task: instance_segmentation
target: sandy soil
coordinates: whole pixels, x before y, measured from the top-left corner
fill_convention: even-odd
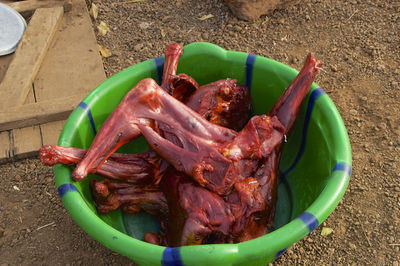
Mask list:
[[[333,233],[327,236],[321,236],[321,226],[303,240],[298,242],[276,261],[274,265],[300,264],[349,264],[400,265],[400,107],[400,0],[379,1],[365,0],[304,0],[302,4],[283,10],[279,10],[252,23],[237,20],[221,0],[196,1],[192,0],[162,1],[149,0],[135,3],[119,3],[109,0],[93,0],[99,9],[99,16],[94,26],[105,20],[111,30],[104,38],[98,34],[98,42],[112,51],[113,56],[103,60],[107,74],[111,75],[133,64],[162,55],[165,46],[174,41],[185,44],[197,41],[208,41],[228,49],[254,53],[277,60],[299,69],[306,54],[312,52],[325,63],[326,72],[319,75],[316,81],[329,95],[335,103],[345,122],[350,137],[353,153],[353,172],[348,190],[340,204],[323,224],[333,229]],[[52,167],[43,166],[37,158],[0,165],[0,265],[106,265],[131,264],[128,259],[109,250],[91,238],[75,224],[65,210],[58,196],[53,179]],[[208,14],[215,16],[203,21],[197,19]]]

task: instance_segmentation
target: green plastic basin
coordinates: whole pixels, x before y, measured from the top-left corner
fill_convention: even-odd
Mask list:
[[[302,107],[299,119],[291,136],[285,146],[279,168],[283,174],[279,186],[274,231],[256,239],[238,244],[224,244],[188,246],[177,248],[170,248],[149,244],[142,241],[143,234],[150,231],[157,232],[159,226],[156,218],[148,214],[127,215],[118,210],[106,215],[98,215],[94,206],[88,184],[93,175],[78,184],[71,179],[71,168],[61,165],[54,166],[56,184],[61,198],[66,208],[72,217],[87,233],[107,247],[143,265],[263,265],[275,259],[293,244],[304,237],[321,224],[334,209],[342,198],[348,184],[351,172],[351,149],[345,126],[336,108],[326,93],[314,83]],[[193,77],[201,85],[224,78],[236,78],[240,84],[247,84],[251,90],[255,114],[267,113],[282,92],[295,77],[298,72],[290,67],[270,59],[241,52],[228,51],[209,43],[193,43],[184,47],[184,53],[179,62],[178,73],[183,72]],[[65,125],[59,140],[58,145],[85,148],[89,148],[94,137],[104,121],[130,89],[142,79],[150,77],[160,83],[164,57],[158,57],[130,67],[109,78],[92,91],[71,114]],[[146,142],[141,138],[122,147],[119,151],[133,153],[141,152],[147,149]]]

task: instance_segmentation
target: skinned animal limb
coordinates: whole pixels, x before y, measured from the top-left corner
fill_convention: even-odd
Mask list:
[[[114,153],[99,167],[95,173],[96,174],[103,177],[123,182],[137,184],[158,184],[165,168],[166,167],[161,167],[160,157],[155,153],[150,151],[139,154],[126,154]],[[74,165],[80,162],[88,150],[78,148],[57,146],[58,145],[45,145],[39,151],[39,156],[42,162],[48,165],[62,164],[67,165]]]
[[[99,213],[104,214],[122,207],[123,210],[128,213],[137,213],[142,209],[147,212],[156,215],[161,215],[165,218],[168,214],[168,206],[164,194],[159,189],[159,188],[153,185],[147,186],[139,186],[132,184],[111,182],[110,180],[106,179],[99,181],[95,179],[91,179],[90,186],[94,196],[97,209]]]

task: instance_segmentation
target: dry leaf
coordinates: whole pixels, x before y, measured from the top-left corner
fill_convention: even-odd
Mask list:
[[[113,5],[117,5],[126,4],[133,3],[144,2],[148,0],[128,0],[130,1],[125,1],[117,2],[113,3]]]
[[[94,20],[96,20],[98,16],[98,10],[97,6],[93,3],[92,4],[89,12],[91,16]]]
[[[322,236],[326,236],[332,233],[333,231],[333,229],[328,227],[323,227],[321,233]]]
[[[111,56],[112,56],[112,52],[108,49],[100,45],[98,45],[99,50],[102,57],[107,58]]]
[[[199,18],[198,19],[202,21],[207,19],[212,18],[215,16],[211,14],[207,14],[209,15],[205,15]]]
[[[105,36],[107,33],[108,32],[112,31],[110,29],[104,21],[101,21],[99,25],[97,27],[99,31],[100,35]]]
[[[164,37],[166,36],[166,34],[164,30],[163,29],[159,30],[161,31],[161,36]]]

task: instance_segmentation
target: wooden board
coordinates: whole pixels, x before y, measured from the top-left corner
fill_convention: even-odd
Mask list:
[[[9,131],[2,131],[4,132],[0,132],[0,163],[2,163],[6,161],[11,157],[10,154],[11,147],[10,146],[10,142]]]
[[[20,107],[16,107],[3,110],[0,114],[0,120],[4,121],[7,120],[10,122],[4,122],[0,124],[0,131],[8,130],[18,128],[27,127],[33,125],[37,125],[49,122],[55,121],[62,120],[66,119],[73,109],[75,109],[79,103],[86,95],[85,93],[80,95],[74,95],[62,98],[58,98],[58,101],[50,100],[33,103],[25,104]],[[31,114],[28,116],[25,114]]]
[[[65,13],[44,58],[33,82],[33,89],[29,89],[25,103],[21,106],[29,115],[21,120],[28,118],[30,122],[19,122],[5,131],[0,130],[0,163],[25,157],[36,156],[39,146],[56,144],[66,120],[50,122],[48,121],[63,119],[69,114],[90,91],[106,79],[101,57],[99,53],[96,39],[84,0],[72,0],[72,11]],[[0,57],[0,81],[8,67],[8,63],[13,56]],[[18,119],[17,109],[10,108],[7,114]],[[16,130],[15,128],[25,126],[24,130]],[[60,110],[65,110],[64,115],[60,114]],[[5,114],[0,110],[0,116]],[[58,111],[52,113],[58,107]],[[37,116],[41,111],[42,115]],[[31,107],[36,103],[35,107]],[[29,141],[21,141],[24,139]]]
[[[68,1],[58,0],[24,0],[26,1],[8,2],[6,4],[11,7],[18,12],[23,12],[32,11],[39,8],[45,8],[49,7],[62,6],[69,11],[68,9],[70,9],[70,5]]]
[[[106,79],[101,56],[99,54],[96,37],[94,33],[92,23],[87,10],[85,0],[74,0],[71,11],[65,14],[59,31],[54,41],[45,58],[34,82],[37,102],[76,95],[87,94],[103,81]]]
[[[55,7],[53,8],[41,8],[36,10],[18,46],[13,59],[10,64],[6,73],[0,85],[0,103],[1,109],[18,106],[22,105],[25,101],[34,79],[35,78],[40,66],[63,15],[63,7]]]
[[[33,156],[37,156],[39,148],[44,145],[56,145],[66,120],[61,121],[51,122],[37,126],[33,126],[25,128],[0,132],[0,163],[4,163],[12,160],[25,158]]]
[[[60,120],[62,121],[57,121],[44,124],[40,125],[42,136],[42,144],[45,145],[53,145],[58,143],[58,140],[62,130],[66,121],[67,120]]]
[[[42,145],[42,140],[39,126],[33,126],[29,127],[23,128],[13,130],[13,140],[12,155],[16,158],[24,158],[28,156],[35,156]]]
[[[8,69],[9,63],[10,63],[12,59],[14,54],[8,54],[10,55],[0,56],[0,80],[1,82],[5,74]]]
[[[52,122],[49,123],[17,129],[0,132],[3,133],[7,133],[8,140],[4,149],[4,157],[0,156],[0,162],[5,162],[11,159],[13,160],[26,158],[33,156],[37,156],[39,150],[41,146],[46,145],[53,145],[58,142],[58,138],[66,121],[64,120],[60,121]],[[26,101],[28,105],[36,102],[36,100],[33,91],[33,86],[29,93]]]

